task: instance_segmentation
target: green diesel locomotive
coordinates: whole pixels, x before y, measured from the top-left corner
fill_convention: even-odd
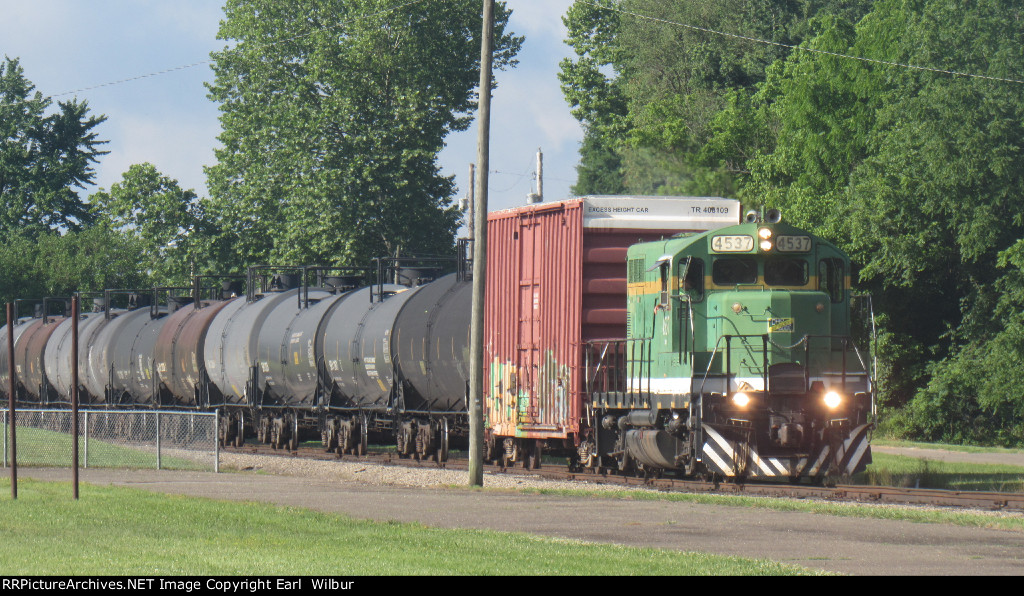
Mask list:
[[[869,439],[874,408],[872,380],[867,355],[855,346],[851,332],[850,258],[827,241],[783,222],[774,209],[763,217],[754,211],[739,225],[633,245],[627,252],[628,322],[626,340],[593,342],[588,351],[590,411],[594,419],[592,436],[579,447],[580,463],[628,472],[669,471],[737,478],[823,479],[827,474],[854,474],[871,462]]]

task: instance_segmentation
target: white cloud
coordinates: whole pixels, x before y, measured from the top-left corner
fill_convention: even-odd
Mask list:
[[[507,5],[513,10],[512,21],[517,34],[525,34],[529,37],[535,36],[550,37],[560,40],[565,37],[566,29],[561,18],[572,4],[572,0],[508,0]]]

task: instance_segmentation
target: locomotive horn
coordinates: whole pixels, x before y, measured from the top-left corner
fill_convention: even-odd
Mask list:
[[[746,213],[745,218],[745,223],[756,223],[759,218],[759,213],[755,210],[751,210]]]
[[[766,218],[767,223],[778,223],[781,221],[782,217],[781,211],[777,209],[767,209],[765,220]]]

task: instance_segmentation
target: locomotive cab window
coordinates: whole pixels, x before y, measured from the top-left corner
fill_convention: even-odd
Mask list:
[[[679,275],[681,279],[679,290],[681,294],[685,294],[689,297],[691,301],[698,302],[703,299],[704,291],[704,264],[702,260],[688,257],[680,262],[679,269]]]
[[[770,259],[765,262],[764,276],[766,284],[772,286],[804,286],[808,283],[809,268],[808,264],[804,259],[799,259],[779,258],[781,259]]]
[[[729,257],[716,259],[712,266],[712,279],[715,284],[723,286],[741,284],[756,284],[758,276],[757,261],[752,257]]]
[[[838,258],[825,258],[820,261],[818,267],[818,286],[819,290],[828,294],[832,303],[838,303],[843,301],[844,289],[844,281],[845,273],[843,260]]]
[[[667,260],[663,260],[659,262],[660,282],[660,304],[666,307],[668,306],[669,298],[669,272],[671,265],[671,259]]]

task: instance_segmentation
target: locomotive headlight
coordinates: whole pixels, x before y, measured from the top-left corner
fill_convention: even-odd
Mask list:
[[[833,410],[837,408],[841,403],[842,399],[839,393],[835,391],[828,391],[824,397],[824,401],[827,407]]]
[[[745,393],[739,392],[733,395],[732,400],[737,407],[744,408],[749,404],[750,400],[749,396]]]
[[[758,231],[758,236],[763,240],[769,240],[772,236],[772,230],[768,228],[760,228]]]
[[[773,245],[771,241],[769,240],[763,240],[760,242],[760,246],[761,250],[766,252],[771,250]]]

